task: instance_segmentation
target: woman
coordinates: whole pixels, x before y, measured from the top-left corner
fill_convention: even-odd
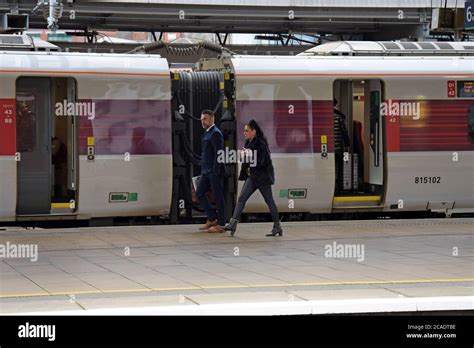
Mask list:
[[[243,153],[247,156],[254,153],[256,157],[256,165],[244,161],[238,180],[245,181],[232,217],[229,223],[224,226],[224,230],[231,231],[231,235],[233,236],[246,202],[254,192],[258,189],[261,193],[266,203],[270,209],[274,225],[271,233],[265,236],[282,236],[282,230],[278,215],[278,211],[273,198],[271,187],[274,182],[274,169],[272,164],[270,152],[267,141],[262,130],[255,120],[250,120],[244,129],[245,144]]]

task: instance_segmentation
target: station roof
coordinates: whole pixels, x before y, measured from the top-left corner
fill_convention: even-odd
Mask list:
[[[296,33],[321,34],[368,35],[368,39],[382,40],[411,36],[424,24],[430,21],[432,8],[445,5],[429,0],[258,0],[78,0],[64,2],[63,16],[59,19],[59,29],[64,30],[108,30],[131,31],[223,33],[264,33],[281,34]],[[46,21],[43,15],[48,9],[45,1],[36,12],[31,12],[38,4],[38,0],[22,0],[17,2],[19,14],[29,14],[29,28],[46,28]],[[11,12],[12,0],[0,0],[0,13]],[[449,0],[446,7],[463,7],[463,0]],[[70,11],[75,11],[73,20]]]
[[[119,3],[140,4],[159,4],[186,5],[230,6],[240,6],[279,7],[295,8],[300,7],[367,7],[395,8],[433,8],[433,0],[398,0],[394,1],[380,0],[101,0],[102,3]],[[465,0],[447,0],[446,7],[463,7]],[[97,0],[81,0],[81,3],[89,3],[98,2]],[[445,6],[445,0],[442,0],[442,6]]]

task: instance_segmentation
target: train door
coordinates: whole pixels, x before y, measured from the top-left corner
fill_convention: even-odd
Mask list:
[[[69,213],[75,209],[75,190],[69,190],[69,186],[76,187],[76,164],[75,139],[72,135],[75,130],[73,115],[68,115],[68,104],[70,111],[74,109],[72,101],[75,96],[71,92],[75,85],[74,80],[68,78],[20,77],[16,83],[17,121],[17,215],[43,215],[53,213]]]
[[[223,133],[224,139],[224,145],[227,150],[234,150],[236,141],[235,128],[234,101],[234,79],[232,74],[215,72],[201,71],[197,72],[180,72],[171,74],[172,86],[172,110],[173,178],[172,199],[170,213],[172,222],[185,221],[191,221],[196,217],[204,215],[195,194],[195,189],[200,172],[201,148],[201,137],[204,132],[200,120],[201,112],[206,109],[212,110],[215,115],[215,123]],[[226,219],[230,218],[234,207],[237,186],[236,173],[237,163],[225,163],[224,197],[226,204]],[[213,198],[210,193],[209,200],[213,205]]]
[[[16,92],[17,114],[17,214],[21,215],[40,214],[46,214],[50,213],[51,193],[51,128],[50,119],[51,111],[50,98],[51,82],[49,78],[30,78],[26,77],[17,79]]]
[[[369,174],[364,179],[370,186],[365,190],[373,193],[382,194],[384,168],[383,133],[382,116],[380,112],[380,107],[382,99],[382,85],[380,80],[369,80],[365,83],[364,94],[369,97],[364,100],[364,114],[365,122],[369,126],[367,130],[364,134],[366,142],[368,146],[366,150],[369,152],[364,155],[368,160],[368,170],[365,171]]]
[[[77,117],[84,117],[85,103],[76,103],[76,84],[74,79],[70,78],[54,78],[52,81],[52,87],[53,91],[51,104],[54,105],[54,111],[51,118],[52,120],[51,140],[52,148],[52,171],[53,177],[51,181],[51,213],[70,213],[75,210],[77,189],[77,168],[78,162],[76,125]]]
[[[334,143],[336,176],[334,201],[333,205],[334,209],[379,208],[383,200],[384,184],[384,161],[383,120],[380,111],[380,107],[383,96],[383,84],[380,80],[372,79],[365,80],[337,80],[334,84]]]

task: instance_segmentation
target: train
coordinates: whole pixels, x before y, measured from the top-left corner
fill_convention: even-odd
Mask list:
[[[295,56],[246,56],[223,52],[216,58],[200,60],[192,71],[172,71],[166,58],[150,54],[106,54],[7,49],[0,51],[0,223],[57,220],[94,221],[129,217],[158,217],[175,224],[203,214],[194,195],[193,178],[199,175],[200,143],[203,130],[199,121],[201,110],[214,110],[228,150],[241,148],[243,144],[243,126],[253,118],[264,128],[272,155],[276,181],[272,188],[279,214],[330,214],[336,216],[353,212],[405,213],[412,212],[438,212],[447,215],[474,212],[474,44],[463,42],[363,42],[340,41],[321,45]],[[243,183],[237,180],[241,162],[226,163],[225,185],[226,213],[230,216]],[[248,201],[244,214],[265,214],[269,211],[259,193]]]

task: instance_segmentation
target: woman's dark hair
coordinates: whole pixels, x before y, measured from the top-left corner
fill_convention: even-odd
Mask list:
[[[247,126],[251,129],[256,131],[256,136],[261,139],[267,144],[268,144],[268,142],[265,136],[263,131],[259,125],[255,120],[251,119],[247,124]]]

